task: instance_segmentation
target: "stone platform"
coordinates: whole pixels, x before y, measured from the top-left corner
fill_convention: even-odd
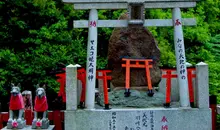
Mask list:
[[[198,130],[211,130],[211,110],[206,108],[202,109],[194,108],[156,108],[134,109],[129,109],[117,109],[105,110],[99,109],[89,110],[85,110],[65,111],[65,129],[68,130]]]
[[[50,125],[48,129],[32,129],[31,126],[27,125],[25,128],[21,129],[7,129],[7,127],[5,127],[2,129],[0,130],[54,130],[55,126],[56,125]]]
[[[124,97],[124,89],[122,90],[118,90],[112,91],[108,93],[108,100],[111,108],[123,108],[127,107],[132,108],[148,108],[163,107],[164,102],[165,104],[165,98],[166,100],[165,94],[162,93],[155,90],[153,90],[154,92],[154,96],[152,97],[147,96],[147,89],[146,91],[130,90],[131,94],[129,97]],[[104,99],[103,94],[100,94],[96,99],[97,102],[96,108],[101,108],[97,106],[98,105],[100,105],[102,107],[104,107]],[[171,102],[171,107],[174,108],[180,107],[180,106],[179,102]]]

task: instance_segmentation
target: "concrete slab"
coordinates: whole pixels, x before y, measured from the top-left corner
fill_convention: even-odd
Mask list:
[[[50,125],[48,129],[31,129],[31,126],[27,125],[29,126],[24,127],[26,128],[20,129],[7,129],[7,127],[5,127],[2,129],[0,130],[54,130],[55,126],[56,125]]]
[[[150,108],[148,109],[119,109],[103,110],[101,109],[87,110],[65,111],[65,130],[169,130],[207,130],[211,130],[211,109],[185,108],[167,108],[169,109],[163,108]]]

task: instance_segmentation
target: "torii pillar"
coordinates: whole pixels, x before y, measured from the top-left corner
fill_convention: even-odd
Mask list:
[[[91,9],[89,15],[89,20],[88,27],[89,25],[88,39],[87,50],[87,54],[86,77],[86,94],[85,107],[88,109],[94,109],[95,101],[95,93],[96,75],[96,68],[97,50],[97,39],[98,35],[97,33],[97,29],[98,13],[96,9]]]
[[[187,73],[186,64],[185,51],[184,42],[182,26],[181,13],[180,8],[173,8],[172,13],[173,17],[174,31],[174,43],[175,47],[176,63],[178,81],[180,97],[180,103],[181,107],[189,107],[189,95],[188,84]]]

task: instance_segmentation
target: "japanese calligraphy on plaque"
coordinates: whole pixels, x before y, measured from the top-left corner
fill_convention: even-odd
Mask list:
[[[135,121],[136,119],[135,123],[135,127],[136,129],[134,130],[141,130],[141,115],[139,113],[137,116],[136,114]]]
[[[161,130],[168,130],[168,121],[166,117],[167,116],[163,116],[161,120],[162,123]]]
[[[90,21],[89,26],[92,27],[96,27],[97,23],[96,25],[96,21]]]
[[[185,73],[186,73],[185,65],[185,61],[184,52],[183,53],[184,50],[182,42],[181,44],[182,41],[183,40],[178,38],[177,43],[177,50],[179,53],[178,57],[179,67],[179,72],[181,79],[184,79],[182,80],[186,79]]]
[[[150,111],[150,130],[154,130],[154,112],[152,111]]]
[[[175,24],[175,26],[177,26],[181,25],[181,23],[179,19],[176,19]]]
[[[91,47],[90,45],[89,51],[89,55],[88,70],[88,81],[92,81],[95,77],[94,76],[95,71],[94,73],[94,52],[95,54],[94,49],[94,40],[91,40],[90,43]]]
[[[134,124],[131,125],[133,126],[129,126],[127,124],[124,128],[124,130],[147,130],[145,129],[150,130],[155,130],[154,119],[154,112],[152,111],[148,111],[150,112],[137,112],[137,113],[134,118],[135,120],[134,119]]]
[[[112,112],[112,130],[116,130],[116,112]]]

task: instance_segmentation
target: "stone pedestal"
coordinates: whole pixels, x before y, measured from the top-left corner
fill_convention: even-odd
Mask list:
[[[38,129],[38,130],[54,130],[55,127],[54,125],[50,125],[47,129]],[[31,128],[31,126],[27,126],[22,129],[19,129],[19,130],[35,130]],[[0,130],[15,130],[15,129],[7,129],[7,127],[4,128]],[[16,130],[17,130],[17,129]]]
[[[66,109],[69,110],[76,110],[77,108],[77,67],[79,67],[79,65],[73,65],[71,64],[67,66],[66,69]]]
[[[48,118],[44,120],[41,120],[42,124],[43,125],[39,128],[42,129],[48,129],[49,127],[49,122]],[[37,120],[34,120],[32,123],[32,129],[38,129],[37,125],[36,127]]]
[[[26,120],[23,119],[19,122],[18,123],[17,129],[23,129],[26,125]],[[7,127],[8,129],[12,129],[13,127],[12,123],[14,122],[10,121],[12,122],[8,121],[7,123]]]
[[[199,108],[209,108],[209,82],[208,65],[206,63],[202,62],[201,62],[196,65],[196,91],[195,89],[196,95],[195,93],[196,97],[196,102],[197,102],[196,106]]]
[[[150,108],[148,109],[121,109],[101,110],[103,109],[87,110],[65,111],[65,129],[68,130],[128,130],[132,129],[149,130],[212,130],[211,121],[211,111],[209,108],[205,109],[191,108],[187,109],[179,108]]]

